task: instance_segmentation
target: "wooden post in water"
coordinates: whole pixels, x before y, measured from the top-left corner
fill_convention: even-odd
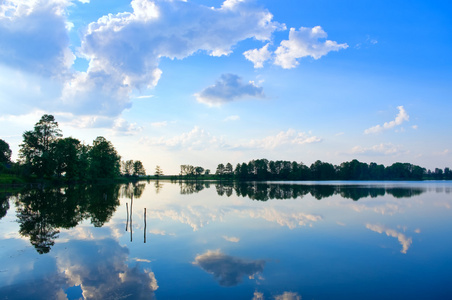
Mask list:
[[[128,230],[129,216],[128,204],[126,201],[126,208],[127,216],[126,227],[125,231],[127,232]]]
[[[146,243],[146,208],[144,208],[144,243]]]

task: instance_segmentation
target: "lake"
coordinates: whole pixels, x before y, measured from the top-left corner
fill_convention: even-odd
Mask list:
[[[0,190],[0,299],[452,299],[452,182],[322,182],[208,183],[153,181],[124,185],[104,185],[30,189],[12,196]]]

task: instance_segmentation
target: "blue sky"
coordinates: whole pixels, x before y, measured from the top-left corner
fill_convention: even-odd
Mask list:
[[[448,1],[370,1],[284,0],[274,1],[240,0],[215,1],[209,0],[104,1],[36,0],[22,1],[0,1],[0,138],[9,143],[16,159],[23,131],[31,129],[44,112],[55,115],[65,136],[72,136],[89,144],[98,136],[104,136],[114,144],[123,159],[141,160],[149,173],[153,173],[156,165],[160,165],[165,174],[177,173],[181,164],[199,165],[214,171],[218,163],[240,163],[259,158],[298,161],[309,165],[318,159],[336,164],[354,159],[388,165],[398,161],[409,162],[428,168],[452,166],[451,118],[452,72],[452,4]]]

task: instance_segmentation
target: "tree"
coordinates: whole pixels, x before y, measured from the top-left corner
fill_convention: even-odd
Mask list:
[[[54,157],[56,164],[56,175],[60,178],[63,174],[67,180],[76,180],[81,178],[86,170],[81,164],[82,150],[83,145],[77,139],[70,137],[58,140],[55,145]]]
[[[233,172],[233,167],[231,163],[227,163],[225,167],[223,172],[226,177],[230,179],[232,178]]]
[[[190,176],[194,176],[195,172],[195,167],[191,165],[181,165],[180,168],[181,168],[181,172],[180,175],[183,176],[189,177]]]
[[[248,178],[248,165],[246,163],[242,163],[240,166],[239,171],[238,169],[237,175],[239,179],[243,180]]]
[[[132,176],[133,174],[134,161],[132,160],[128,160],[124,162],[123,160],[121,163],[121,173],[125,176]]]
[[[154,175],[157,177],[161,176],[165,175],[164,174],[160,166],[157,165],[155,171]]]
[[[199,166],[195,167],[195,174],[196,176],[200,176],[204,171],[204,168]]]
[[[336,178],[336,170],[334,166],[332,164],[324,162],[317,160],[316,162],[312,164],[310,168],[311,172],[312,179],[317,180],[332,180]]]
[[[268,179],[269,175],[268,167],[269,161],[266,159],[260,159],[250,162],[250,164],[253,163],[253,169],[252,167],[253,172],[256,176],[256,179],[261,180],[263,180]]]
[[[40,177],[53,175],[55,168],[54,152],[55,143],[62,135],[57,123],[52,115],[46,115],[48,114],[42,116],[39,122],[35,124],[34,130],[24,132],[23,137],[23,142],[20,146],[20,152],[19,156],[26,166],[30,168],[31,173]]]
[[[224,163],[223,165],[222,163],[218,165],[216,171],[216,173],[215,174],[221,178],[223,177],[225,168]]]
[[[146,175],[146,171],[141,161],[138,160],[133,163],[133,175],[136,176],[144,176]]]
[[[443,170],[439,168],[435,168],[434,174],[434,178],[437,180],[442,180],[443,178]]]
[[[369,175],[370,179],[375,180],[383,180],[384,178],[385,167],[383,165],[379,165],[374,162],[371,162],[369,165]]]
[[[89,174],[93,179],[100,178],[114,178],[120,174],[120,157],[117,153],[111,142],[107,140],[103,137],[99,136],[93,141],[93,145],[89,151],[89,159],[90,163],[89,170]]]
[[[355,159],[349,162],[345,162],[341,164],[338,170],[339,176],[342,180],[366,180],[370,179],[369,176],[369,167],[366,163],[362,163]]]
[[[5,140],[0,139],[0,163],[1,163],[5,164],[10,162],[11,158],[12,151],[10,149],[9,144],[4,141]]]

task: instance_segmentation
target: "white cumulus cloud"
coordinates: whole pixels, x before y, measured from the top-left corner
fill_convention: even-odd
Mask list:
[[[233,74],[223,74],[219,80],[213,85],[206,88],[202,91],[195,94],[195,96],[199,102],[204,103],[210,105],[220,105],[224,103],[235,101],[235,100],[244,98],[249,97],[261,98],[265,97],[263,92],[263,88],[256,86],[254,82],[251,81],[247,83],[243,82],[241,77]]]
[[[76,72],[71,68],[76,57],[70,49],[70,43],[69,32],[75,25],[68,20],[68,7],[75,4],[76,0],[10,0],[0,2],[0,68],[8,68],[55,79],[54,92],[49,96],[46,105],[37,100],[31,103],[29,110],[36,108],[54,112],[70,112],[76,115],[98,115],[118,118],[122,111],[131,107],[134,91],[155,87],[162,75],[159,65],[161,58],[182,59],[195,54],[205,54],[213,56],[229,55],[238,42],[252,38],[261,41],[269,41],[274,31],[285,27],[274,20],[271,13],[253,1],[226,0],[220,7],[210,7],[187,1],[165,1],[131,0],[131,11],[105,15],[87,26],[85,32],[81,32],[81,45],[77,49],[77,55],[89,62],[89,67],[81,72]],[[78,0],[77,3],[89,3],[89,0]]]
[[[298,31],[294,28],[291,28],[289,34],[289,40],[283,40],[275,52],[275,64],[287,69],[294,68],[299,64],[297,60],[304,57],[310,56],[315,59],[318,59],[332,51],[336,51],[348,48],[348,44],[338,44],[337,42],[329,40],[323,40],[327,37],[327,33],[319,26],[311,28],[301,27]]]
[[[236,237],[223,236],[223,238],[227,241],[235,243],[238,243],[240,240],[240,238]]]
[[[382,125],[377,125],[365,130],[364,133],[366,134],[379,133],[385,130],[393,128],[400,125],[404,122],[409,120],[409,116],[403,106],[398,106],[397,108],[399,111],[395,119],[389,122],[386,122]]]
[[[270,42],[260,49],[252,49],[244,52],[243,56],[254,64],[254,68],[262,68],[265,61],[272,60],[275,65],[278,65],[285,69],[295,68],[299,64],[298,59],[309,56],[317,60],[326,55],[330,52],[348,48],[347,43],[339,44],[336,41],[326,40],[327,34],[322,28],[321,26],[316,26],[312,28],[301,27],[298,31],[292,27],[289,32],[289,39],[281,41],[280,46],[273,52],[268,49],[270,44]]]
[[[373,155],[396,155],[405,153],[406,152],[399,147],[391,143],[382,143],[372,146],[368,147],[356,146],[352,148],[351,152],[352,154]]]
[[[0,64],[6,65],[27,72],[43,75],[49,77],[58,77],[67,73],[75,58],[69,47],[69,39],[65,13],[66,8],[72,3],[70,1],[62,0],[55,0],[51,1],[43,0],[26,1],[20,0],[10,0],[8,1],[0,1],[0,39],[1,43],[0,52]]]
[[[298,132],[293,129],[281,132],[274,136],[268,136],[262,139],[255,139],[245,142],[226,141],[223,137],[218,137],[213,135],[205,129],[195,126],[191,131],[182,133],[172,137],[158,137],[160,138],[150,137],[142,138],[140,142],[152,146],[159,146],[174,150],[185,149],[194,150],[217,149],[229,150],[233,151],[239,149],[264,149],[271,150],[283,145],[301,145],[321,142],[323,140],[316,136],[310,135],[312,133]]]
[[[175,150],[179,149],[200,150],[211,147],[217,147],[223,144],[223,142],[205,130],[197,126],[196,126],[189,132],[185,132],[179,135],[169,138],[164,137],[156,138],[145,138],[141,140],[141,142],[149,145],[156,146],[160,146]]]
[[[114,120],[114,124],[112,128],[111,129],[115,135],[135,135],[140,132],[141,132],[143,128],[136,123],[131,123],[122,118],[118,118]]]
[[[182,59],[201,51],[213,56],[227,55],[232,52],[232,47],[240,41],[249,38],[265,41],[270,39],[271,33],[282,26],[278,23],[272,21],[272,15],[266,10],[246,1],[225,1],[219,9],[181,1],[163,1],[133,0],[131,4],[133,11],[104,16],[97,21],[90,24],[83,38],[80,53],[90,61],[90,66],[86,73],[78,74],[66,88],[63,99],[70,102],[81,97],[86,105],[92,101],[94,108],[105,114],[117,114],[130,106],[130,94],[132,90],[146,87],[151,88],[156,86],[162,74],[159,64],[161,58]]]
[[[293,129],[288,129],[286,132],[282,131],[277,134],[273,136],[269,136],[262,139],[255,139],[250,141],[245,147],[255,148],[272,149],[282,145],[300,145],[313,143],[317,143],[322,141],[320,137],[313,136],[309,133],[302,132],[298,132]]]
[[[264,62],[271,59],[272,57],[272,53],[268,50],[269,44],[266,44],[265,46],[260,49],[253,49],[246,51],[243,53],[246,59],[254,63],[254,68],[263,68]]]
[[[142,131],[143,128],[136,123],[131,123],[124,119],[120,117],[109,117],[93,115],[87,115],[75,117],[72,113],[65,113],[63,114],[56,114],[61,123],[77,128],[107,128],[115,135],[125,136],[126,135],[135,135]]]

